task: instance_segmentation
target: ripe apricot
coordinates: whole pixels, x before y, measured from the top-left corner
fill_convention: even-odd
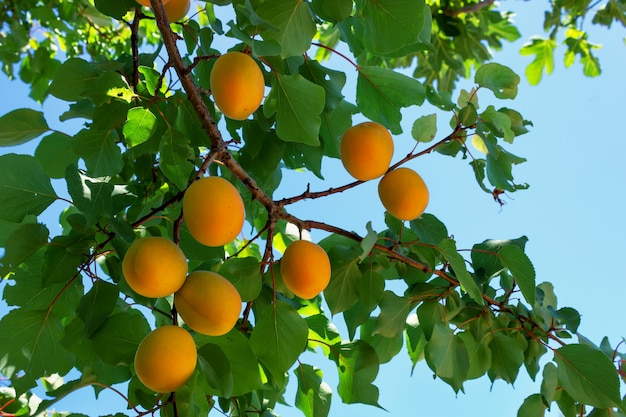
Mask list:
[[[127,283],[137,293],[146,297],[155,298],[167,296],[177,291],[184,283],[188,270],[187,260],[181,249],[169,239],[161,237],[146,237],[135,240],[128,249],[122,263],[122,270]]]
[[[378,187],[378,191],[380,199],[387,211],[395,217],[401,220],[413,220],[420,216],[425,210],[429,200],[429,193],[426,185],[420,175],[408,168],[404,167],[400,167],[389,172],[380,180]]]
[[[298,240],[290,244],[286,249],[280,262],[280,270],[283,282],[287,288],[300,298],[305,299],[310,299],[316,296],[324,290],[330,281],[331,273],[331,268],[329,258],[324,249],[318,245],[312,242],[304,240]]]
[[[169,22],[175,22],[179,21],[185,17],[190,10],[191,2],[190,0],[169,0],[166,4],[164,1],[164,9],[168,18]]]
[[[136,2],[144,6],[151,7],[150,0],[136,0]],[[170,1],[168,0],[162,0],[162,2],[164,5],[168,3]]]
[[[237,290],[230,281],[216,273],[208,271],[194,271],[188,275],[186,281],[174,297],[174,304],[181,318],[193,330],[209,336],[219,336],[229,332],[235,325],[239,317],[242,300]]]
[[[219,109],[226,117],[236,120],[245,120],[260,106],[264,93],[264,80],[263,75],[256,61],[248,55],[244,53],[233,51],[222,55],[216,60],[210,74],[210,87],[214,102]]]
[[[237,189],[228,181],[220,177],[213,176],[203,178],[194,182],[186,191],[183,200],[183,217],[191,235],[199,242],[208,246],[222,246],[232,241],[240,233],[245,219],[243,201]]]
[[[161,393],[172,392],[184,385],[195,369],[197,361],[197,350],[194,341],[189,332],[182,328],[174,325],[166,325],[155,329],[146,336],[138,346],[134,360],[135,371],[140,381],[151,390]]]
[[[364,122],[347,129],[340,142],[340,154],[341,160],[346,170],[355,178],[362,181],[366,181],[380,177],[388,170],[394,151],[394,144],[390,133],[385,127],[375,122]]]

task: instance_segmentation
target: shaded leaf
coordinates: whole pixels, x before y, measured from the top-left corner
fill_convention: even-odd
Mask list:
[[[467,350],[463,339],[455,335],[453,331],[444,323],[439,322],[435,324],[432,335],[425,349],[425,357],[427,362],[431,368],[437,375],[445,380],[451,381],[454,388],[460,387],[466,378],[469,367],[469,359]]]
[[[345,404],[360,403],[373,405],[377,407],[382,408],[378,403],[379,392],[377,387],[372,384],[378,374],[379,364],[378,358],[376,352],[370,345],[363,341],[357,341],[353,342],[343,342],[333,347],[331,357],[336,362],[339,375],[338,393]]]
[[[384,292],[380,305],[381,312],[376,321],[376,325],[373,330],[373,333],[389,338],[401,335],[405,327],[407,318],[413,306],[411,300],[405,297],[401,297],[388,290]]]
[[[518,409],[517,417],[542,417],[545,415],[546,407],[543,402],[540,394],[532,394],[524,400],[523,405]]]
[[[34,155],[41,165],[46,175],[52,178],[64,178],[67,166],[76,164],[78,160],[78,155],[73,151],[71,138],[63,134],[54,131],[53,133],[43,138],[40,142],[35,151]]]
[[[227,279],[234,285],[244,302],[250,301],[257,297],[261,290],[262,284],[261,268],[260,263],[256,258],[252,257],[239,258],[231,257],[225,261],[218,272]]]
[[[298,387],[296,392],[295,403],[297,408],[302,411],[306,417],[324,417],[328,416],[330,409],[332,394],[330,387],[323,380],[323,371],[308,364],[300,364],[294,371],[298,381]]]
[[[108,317],[91,337],[95,351],[104,362],[111,365],[129,365],[133,362],[135,353],[138,346],[145,336],[150,332],[150,328],[144,316],[139,310],[134,309],[130,309],[123,312],[112,315]]]
[[[520,247],[513,245],[504,245],[499,252],[502,263],[511,273],[515,279],[524,297],[529,304],[533,305],[535,302],[535,270],[530,260]]]
[[[261,32],[263,38],[267,41],[275,40],[282,48],[282,56],[285,57],[301,55],[307,51],[316,32],[316,27],[311,15],[308,4],[300,0],[285,0],[281,1],[270,1],[261,3],[255,10],[259,16],[265,19],[274,26],[279,29]]]
[[[78,315],[85,324],[86,337],[90,337],[106,319],[114,309],[119,295],[119,291],[116,285],[101,280],[97,280],[92,287],[81,300],[80,304],[77,310]]]
[[[209,393],[223,397],[230,397],[234,386],[234,380],[230,362],[223,350],[219,345],[211,343],[207,343],[198,348],[199,367],[203,375],[211,389]]]
[[[5,146],[15,146],[29,141],[38,137],[44,133],[50,130],[42,112],[25,108],[14,110],[0,117],[0,147]]]
[[[482,295],[478,286],[467,270],[464,259],[457,251],[455,242],[451,239],[444,239],[439,245],[439,249],[454,271],[456,277],[459,281],[462,289],[470,295],[474,301],[483,306],[485,302],[482,298]]]
[[[4,255],[0,260],[0,275],[3,276],[14,270],[23,262],[40,249],[44,247],[48,244],[48,238],[49,232],[45,225],[37,223],[25,223],[18,226],[8,237],[5,245]]]
[[[172,182],[179,190],[185,190],[188,185],[191,174],[194,170],[193,157],[193,152],[186,139],[187,138],[175,137],[181,134],[168,128],[163,136],[159,147],[159,151],[161,156],[159,167],[168,180]]]
[[[496,332],[489,345],[492,352],[492,365],[491,369],[494,374],[508,382],[513,383],[517,377],[520,368],[524,360],[524,353],[526,346],[525,340],[508,336],[501,332]]]
[[[98,75],[92,64],[80,58],[68,58],[58,69],[49,87],[49,93],[62,100],[74,102],[79,100],[82,94],[90,84],[96,82]]]

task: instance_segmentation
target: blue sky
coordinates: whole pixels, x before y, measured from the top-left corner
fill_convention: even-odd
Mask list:
[[[526,250],[536,269],[537,282],[553,282],[560,306],[575,307],[582,315],[581,333],[597,343],[607,334],[614,347],[625,335],[623,302],[626,291],[626,278],[620,266],[624,250],[626,181],[626,136],[623,126],[623,98],[626,94],[624,71],[626,63],[625,29],[616,25],[612,31],[587,25],[592,41],[603,45],[598,52],[603,72],[599,78],[585,78],[579,65],[565,70],[562,63],[563,47],[556,50],[554,72],[535,87],[528,85],[522,73],[531,59],[518,55],[520,46],[534,34],[542,34],[543,8],[527,2],[514,1],[503,5],[519,12],[516,20],[522,33],[522,41],[505,45],[506,52],[496,52],[494,60],[509,66],[522,76],[518,98],[513,101],[497,101],[487,90],[479,93],[480,104],[483,109],[489,104],[514,108],[534,124],[529,133],[516,139],[507,149],[517,155],[527,158],[528,162],[513,168],[516,181],[530,184],[530,189],[502,197],[507,204],[501,208],[476,183],[467,161],[433,154],[412,161],[409,165],[421,174],[430,188],[431,200],[427,210],[444,222],[460,248],[467,248],[488,238],[505,239],[526,235],[529,239]],[[359,415],[363,417],[395,416],[413,414],[448,416],[477,415],[485,417],[514,416],[526,396],[539,391],[523,369],[514,387],[498,380],[493,386],[487,378],[465,384],[466,394],[456,395],[444,382],[432,379],[432,373],[422,361],[411,376],[409,359],[403,351],[390,363],[382,366],[376,382],[381,392],[379,403],[389,411],[358,405],[343,406],[335,394],[331,415]],[[364,234],[366,222],[371,221],[375,230],[383,229],[383,209],[377,198],[375,180],[354,189],[322,200],[298,203],[292,207],[294,214],[327,222]],[[351,180],[337,160],[324,161],[325,182],[303,173],[285,173],[285,182],[278,191],[276,198],[297,194],[310,182],[312,191],[344,184]],[[97,415],[125,409],[122,398],[105,391],[97,403],[93,402],[93,393],[87,389],[69,398],[57,408]],[[0,101],[0,115],[20,107],[40,108],[29,100],[23,87],[0,76],[0,87],[8,99]],[[435,111],[425,106],[405,112],[403,123],[405,133],[394,137],[397,149],[394,161],[399,159],[415,144],[409,133],[414,119]],[[332,389],[336,391],[337,379],[333,364],[320,355],[306,355],[305,361],[323,368]],[[354,86],[356,76],[353,69],[338,59],[327,65],[346,71]],[[440,114],[438,138],[447,135],[449,116]],[[67,105],[50,100],[44,108],[58,115]],[[284,416],[300,416],[299,410],[282,407],[276,410]],[[293,404],[292,388],[285,398]],[[51,224],[56,222],[56,216],[44,219]],[[344,320],[338,315],[334,320],[339,326]],[[468,90],[473,85],[468,82],[461,85]],[[5,147],[0,153],[17,151]],[[49,124],[57,122],[48,116]]]

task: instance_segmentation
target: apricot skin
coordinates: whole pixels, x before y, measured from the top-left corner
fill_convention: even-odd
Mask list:
[[[264,80],[262,72],[254,59],[244,53],[232,51],[220,56],[215,62],[210,75],[210,88],[216,106],[226,117],[236,120],[245,120],[260,106],[264,93]]]
[[[136,2],[144,6],[151,7],[150,0],[136,0]],[[162,0],[162,2],[164,5],[168,3],[170,1],[168,0]]]
[[[203,178],[194,182],[186,191],[183,200],[183,217],[191,235],[199,242],[207,246],[222,246],[234,240],[241,230],[245,219],[243,200],[235,187],[228,181],[220,177],[211,176]]]
[[[383,126],[375,122],[364,122],[347,129],[340,142],[340,156],[343,164],[348,173],[358,180],[365,181],[377,178],[383,175],[388,170],[394,151],[394,146],[392,137],[388,130]]]
[[[179,21],[185,17],[190,10],[191,2],[190,0],[169,0],[168,3],[164,2],[164,9],[168,18],[169,22],[175,22]]]
[[[192,337],[186,329],[172,325],[159,327],[148,334],[138,346],[134,360],[135,371],[140,381],[151,390],[161,393],[173,392],[185,384],[194,371],[197,361],[197,349]]]
[[[183,321],[193,330],[209,336],[218,336],[228,333],[235,325],[239,317],[242,303],[240,295],[234,286],[224,277],[216,273],[208,271],[195,271],[189,274],[183,285],[174,297],[174,304]]]
[[[388,212],[400,220],[412,220],[417,218],[423,214],[429,202],[429,191],[421,176],[409,168],[401,167],[388,172],[381,180],[378,186],[378,191],[381,202]]]
[[[122,268],[125,279],[128,284],[135,292],[146,297],[155,298],[167,296],[177,291],[182,285],[187,275],[188,267],[186,257],[180,248],[169,239],[161,237],[146,237],[135,240],[131,245],[125,255],[122,264]]]
[[[312,242],[303,240],[299,240],[290,244],[286,249],[280,262],[280,269],[283,282],[289,290],[302,299],[309,299],[313,298],[322,292],[327,286],[330,280],[331,274],[331,268],[329,259],[327,253],[318,245]]]

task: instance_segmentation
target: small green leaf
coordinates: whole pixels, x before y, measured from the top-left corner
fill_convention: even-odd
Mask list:
[[[532,394],[524,400],[523,404],[520,407],[517,414],[517,417],[544,417],[545,413],[546,407],[542,400],[541,394]]]
[[[78,268],[87,258],[90,248],[88,244],[76,236],[65,236],[62,235],[54,237],[46,249],[43,260],[44,260],[42,271],[43,279],[42,284],[46,286],[57,283],[68,281],[79,274]]]
[[[550,38],[545,39],[543,38],[533,37],[530,42],[523,45],[519,53],[524,56],[534,55],[535,57],[533,61],[527,65],[525,73],[528,80],[531,85],[537,85],[541,80],[544,69],[547,75],[552,74],[554,67],[554,50],[557,46],[555,40]]]
[[[460,387],[466,378],[469,367],[469,356],[463,339],[454,334],[453,330],[445,323],[436,323],[431,337],[425,349],[425,357],[427,362],[430,367],[437,375],[445,380],[449,380],[453,382],[453,387]]]
[[[400,335],[404,330],[407,318],[413,306],[411,300],[407,298],[398,296],[393,292],[388,290],[384,292],[380,305],[381,312],[379,317],[377,318],[375,327],[373,333],[390,338]]]
[[[314,146],[319,146],[319,131],[321,123],[320,114],[324,108],[325,102],[325,93],[322,87],[311,82],[298,73],[294,75],[277,75],[272,84],[272,88],[264,103],[263,110],[264,115],[269,118],[276,113],[276,131],[280,139],[287,142],[296,142]]]
[[[367,235],[361,240],[360,245],[364,252],[359,256],[359,261],[361,262],[368,257],[373,248],[377,241],[378,237],[377,233],[372,229],[371,225],[371,221],[369,221],[366,226],[367,231]]]
[[[121,151],[116,142],[118,138],[115,130],[106,131],[102,130],[83,129],[74,136],[72,143],[73,151],[84,160],[90,175],[94,177],[98,177],[111,176],[119,173],[123,167],[123,161]]]
[[[331,359],[336,362],[339,375],[338,393],[345,404],[361,403],[373,405],[377,407],[382,408],[378,403],[379,391],[377,387],[371,383],[376,379],[379,368],[379,361],[376,352],[370,345],[363,341],[358,340],[354,342],[342,342],[341,344],[335,345],[331,351]]]
[[[159,167],[168,180],[172,182],[179,190],[185,190],[187,186],[194,168],[193,159],[193,152],[186,139],[181,137],[176,137],[182,134],[168,129],[163,136],[159,148],[161,156]]]
[[[532,306],[535,302],[535,270],[530,260],[520,247],[513,245],[505,245],[500,249],[499,253],[503,265],[511,272],[527,302]]]
[[[548,362],[544,367],[543,374],[543,379],[541,385],[541,394],[546,405],[547,404],[551,404],[557,394],[557,390],[559,385],[558,378],[558,371],[556,366],[552,362]]]
[[[308,364],[301,364],[293,371],[297,378],[298,384],[295,400],[296,407],[303,412],[306,417],[324,417],[328,416],[330,409],[332,394],[330,387],[323,380],[323,371]]]
[[[415,120],[411,132],[414,139],[419,142],[429,142],[433,140],[435,136],[437,131],[436,119],[436,114],[430,114],[432,115],[423,116]]]
[[[570,344],[562,347],[555,351],[554,359],[558,367],[558,380],[565,391],[577,402],[600,408],[618,407],[624,412],[624,405],[621,400],[619,389],[619,380],[617,372],[610,359],[598,349],[586,344]]]
[[[78,101],[81,97],[82,93],[93,83],[97,81],[98,75],[92,64],[80,58],[70,58],[59,67],[49,87],[49,93],[62,100],[73,102]]]
[[[43,137],[36,149],[34,155],[41,165],[46,175],[52,178],[64,178],[67,166],[77,164],[78,157],[72,148],[72,139],[66,135],[54,131],[53,134]]]
[[[449,237],[449,234],[445,225],[437,218],[433,214],[425,213],[417,219],[410,221],[410,229],[415,232],[421,242],[430,245],[438,245],[445,239]]]
[[[10,234],[4,247],[4,255],[0,260],[0,276],[4,276],[18,267],[23,262],[40,249],[44,247],[48,244],[48,239],[49,231],[44,225],[36,223],[26,223],[20,225]]]
[[[42,112],[29,109],[23,108],[14,110],[0,117],[0,147],[7,146],[15,146],[29,141],[38,137],[44,133],[50,130]]]
[[[39,215],[58,198],[52,186],[49,178],[45,174],[40,164],[34,157],[26,155],[8,154],[0,156],[0,165],[4,174],[0,178],[0,218],[14,222],[21,222],[27,214]]]
[[[134,107],[128,110],[127,119],[123,127],[123,133],[127,146],[132,148],[146,141],[151,137],[155,130],[157,121],[156,117],[149,109],[141,107]]]
[[[506,99],[513,99],[517,96],[518,85],[520,81],[519,77],[514,71],[507,67],[496,63],[488,63],[480,66],[475,75],[474,81],[478,86],[487,88],[494,92],[494,94],[497,98]]]
[[[316,27],[312,17],[307,3],[300,0],[285,0],[281,1],[275,1],[263,2],[256,10],[259,16],[265,19],[279,29],[277,30],[262,31],[261,34],[266,41],[275,40],[282,48],[282,57],[286,57],[302,55],[310,48],[312,39],[316,32]]]
[[[450,239],[444,239],[439,245],[439,249],[454,271],[456,277],[459,281],[462,289],[470,295],[474,301],[481,305],[484,305],[485,301],[483,300],[481,292],[473,278],[467,270],[463,257],[457,252],[454,240]]]
[[[492,365],[491,370],[495,375],[512,384],[517,377],[520,368],[524,360],[524,352],[526,347],[526,343],[524,339],[511,337],[501,332],[496,332],[489,345],[492,352]]]
[[[256,259],[252,257],[239,258],[235,257],[231,257],[225,261],[219,270],[219,273],[231,282],[236,288],[244,302],[250,301],[256,298],[261,291],[262,281],[260,262]]]
[[[402,117],[401,108],[413,105],[421,105],[424,101],[426,93],[424,86],[417,80],[387,68],[368,66],[359,68],[356,96],[357,103],[364,116],[385,126],[394,134],[400,134],[402,130],[400,123]]]
[[[354,254],[355,251],[340,247],[335,247],[328,253],[331,260],[331,278],[329,284],[324,291],[324,297],[332,313],[335,314],[346,310],[353,306],[359,299],[358,285],[362,274],[358,266],[358,254]]]
[[[119,291],[116,285],[101,280],[97,280],[89,291],[83,297],[77,310],[78,315],[85,324],[86,337],[90,337],[106,319],[113,310],[119,295]]]
[[[279,377],[290,368],[299,356],[303,352],[307,342],[308,328],[305,321],[290,304],[278,300],[275,304],[266,306],[258,315],[255,327],[250,337],[250,345],[257,356],[267,367],[274,376]]]
[[[412,364],[411,373],[413,373],[416,364],[424,358],[424,350],[427,342],[423,332],[423,327],[410,319],[409,319],[407,328],[406,329],[406,345],[408,354]]]

